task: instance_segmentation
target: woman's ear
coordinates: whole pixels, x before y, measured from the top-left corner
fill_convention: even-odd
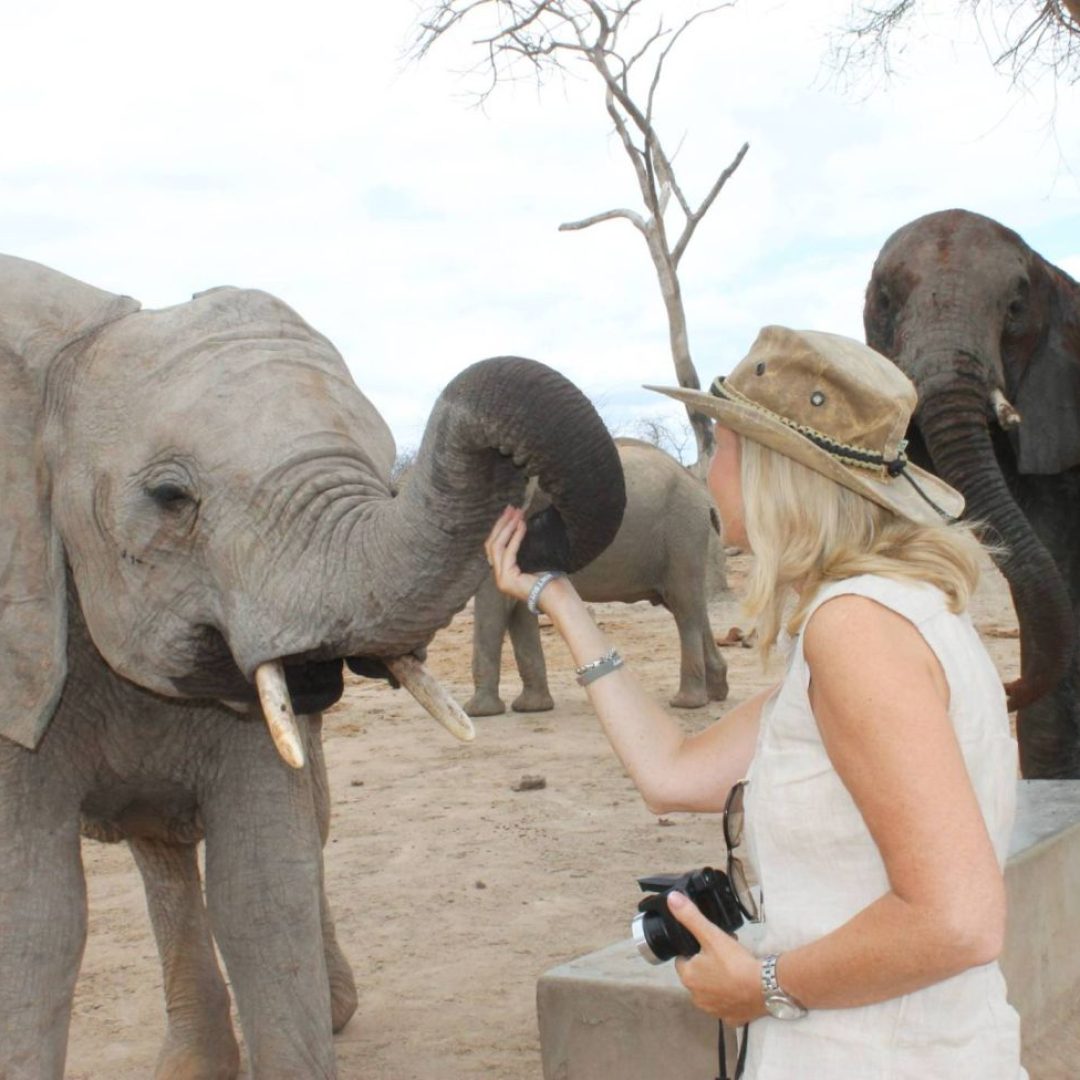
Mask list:
[[[1056,474],[1080,464],[1080,287],[1047,263],[1041,268],[1047,280],[1048,296],[1048,326],[1042,342],[1033,354],[1017,388],[1014,404],[1022,418],[1015,432],[1019,471],[1024,474]]]
[[[5,698],[0,714],[0,735],[31,749],[36,748],[57,706],[66,676],[66,597],[64,560],[61,545],[51,521],[47,474],[40,447],[39,429],[43,409],[39,391],[19,359],[6,351],[0,351],[0,505],[4,506],[0,519],[0,682]]]

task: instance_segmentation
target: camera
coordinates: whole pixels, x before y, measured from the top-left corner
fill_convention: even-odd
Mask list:
[[[659,964],[678,956],[692,956],[700,951],[700,943],[669,911],[666,897],[671,890],[681,892],[694,902],[708,920],[732,936],[743,925],[744,919],[730,880],[726,874],[709,866],[679,874],[660,874],[637,879],[642,891],[652,894],[641,900],[631,926],[632,935],[640,955],[649,963]]]

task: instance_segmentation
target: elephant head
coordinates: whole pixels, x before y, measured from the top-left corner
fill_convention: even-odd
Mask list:
[[[42,738],[64,687],[68,604],[75,603],[96,649],[114,672],[163,696],[220,700],[244,710],[279,693],[274,709],[317,712],[340,696],[344,657],[401,658],[421,648],[468,600],[487,571],[481,542],[502,506],[522,499],[528,476],[535,475],[555,497],[554,508],[529,531],[522,562],[573,570],[593,559],[617,531],[624,499],[621,470],[612,441],[588,401],[564,377],[534,361],[504,357],[474,364],[448,384],[433,410],[409,484],[395,498],[388,478],[395,452],[390,432],[331,344],[282,302],[262,292],[221,287],[188,302],[154,312],[25,260],[0,256],[0,449],[3,513],[0,523],[0,681],[7,693],[0,734],[32,749]],[[272,677],[284,671],[286,694]]]
[[[1052,527],[1037,535],[1028,498],[1034,478],[1061,474],[1080,463],[1080,291],[1072,279],[1031,250],[1016,233],[981,215],[956,209],[926,215],[902,227],[888,239],[876,260],[866,294],[864,318],[867,343],[893,359],[915,384],[920,398],[912,434],[913,454],[925,453],[935,471],[965,495],[968,516],[1000,551],[997,560],[1010,586],[1021,630],[1021,677],[1007,688],[1011,709],[1028,707],[1060,683],[1073,655],[1074,619],[1068,586],[1050,550]],[[1021,732],[1021,752],[1026,774],[1041,771],[1054,740],[1051,732],[1040,749],[1038,732]]]

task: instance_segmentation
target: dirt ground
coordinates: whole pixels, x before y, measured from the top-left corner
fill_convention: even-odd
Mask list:
[[[723,847],[717,818],[681,814],[658,818],[646,810],[607,745],[573,677],[569,655],[548,626],[544,631],[555,711],[479,719],[475,743],[462,746],[431,721],[411,698],[380,683],[353,682],[326,719],[325,738],[334,808],[331,840],[326,851],[327,883],[342,945],[354,967],[361,998],[358,1013],[336,1039],[340,1075],[347,1080],[540,1080],[541,1069],[534,996],[537,977],[554,965],[626,937],[638,897],[635,878],[647,872],[681,870],[716,860]],[[143,1080],[151,1076],[164,1026],[160,973],[138,875],[125,847],[84,842],[90,909],[89,938],[76,996],[68,1059],[68,1080]],[[674,623],[664,610],[645,605],[597,605],[593,610],[649,691],[665,702],[676,689],[678,648]],[[973,605],[975,621],[1004,678],[1015,677],[1019,659],[1012,606],[1002,580],[990,570]],[[470,695],[471,610],[465,610],[433,641],[428,664],[462,702]],[[764,674],[752,649],[725,647],[731,690],[728,702],[677,714],[688,730],[699,729],[776,677]],[[1080,1075],[1075,1018],[1061,1018],[1066,1041],[1026,1049],[1032,1080],[1063,1080]],[[735,595],[714,600],[710,616],[718,638],[741,621]],[[501,695],[509,701],[520,687],[506,648]],[[743,556],[728,561],[729,582],[736,588],[746,568]],[[543,777],[542,788],[521,781]]]

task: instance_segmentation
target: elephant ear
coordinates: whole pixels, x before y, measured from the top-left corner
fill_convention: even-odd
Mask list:
[[[56,707],[66,675],[66,613],[64,560],[59,539],[52,525],[47,496],[47,474],[40,456],[37,434],[41,411],[37,395],[16,359],[9,354],[0,356],[0,500],[5,508],[0,520],[0,685],[4,690],[4,708],[0,712],[0,734],[26,747],[35,749]]]
[[[1043,269],[1049,276],[1051,300],[1046,335],[1031,360],[1017,387],[1014,403],[1021,416],[1021,422],[1015,433],[1019,472],[1023,474],[1055,474],[1080,465],[1080,287],[1063,273],[1046,263]]]
[[[42,435],[46,382],[52,362],[68,347],[100,327],[138,308],[136,301],[98,290],[25,260],[0,256],[0,507],[0,684],[4,699],[0,715],[0,735],[30,749],[37,747],[59,702],[66,675],[66,582],[63,547],[52,521],[49,478]]]

